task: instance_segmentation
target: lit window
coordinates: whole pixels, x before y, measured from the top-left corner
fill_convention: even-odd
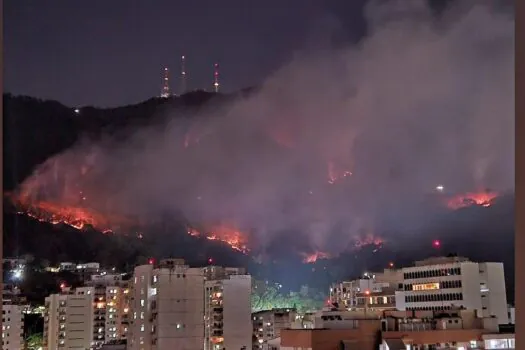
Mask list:
[[[140,315],[140,319],[144,319],[144,312],[141,312]]]
[[[144,324],[141,324],[141,329],[140,327],[141,332],[144,332],[145,331],[145,327]]]
[[[145,300],[143,299],[141,299],[140,302],[141,307],[144,307],[145,305]]]

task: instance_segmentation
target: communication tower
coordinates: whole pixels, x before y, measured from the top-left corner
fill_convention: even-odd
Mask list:
[[[170,95],[169,76],[169,70],[166,66],[166,68],[164,68],[163,77],[163,83],[160,96],[163,98],[168,98]]]
[[[220,86],[219,79],[219,67],[218,63],[215,63],[214,68],[214,90],[217,94],[219,91]]]
[[[185,55],[181,56],[181,73],[180,80],[181,78],[180,85],[180,95],[184,94],[187,90],[186,74],[185,59]]]

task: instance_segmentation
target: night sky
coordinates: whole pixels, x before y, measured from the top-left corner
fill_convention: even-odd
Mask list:
[[[366,27],[363,17],[364,0],[286,0],[247,1],[239,0],[212,1],[208,0],[181,1],[177,0],[74,0],[9,0],[4,2],[4,45],[5,71],[4,89],[8,92],[55,100],[71,106],[94,105],[104,107],[140,102],[160,93],[162,67],[167,66],[173,71],[172,88],[178,87],[175,76],[178,72],[180,55],[187,56],[188,89],[210,89],[213,81],[213,63],[219,61],[221,68],[221,86],[227,92],[258,84],[266,77],[293,57],[294,51],[307,49],[311,43],[327,42],[331,44],[355,42],[365,33]]]

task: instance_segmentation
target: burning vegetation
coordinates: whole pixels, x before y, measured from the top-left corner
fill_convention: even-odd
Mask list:
[[[478,192],[472,192],[460,194],[454,196],[446,200],[446,206],[451,209],[456,210],[462,208],[471,206],[476,205],[484,207],[490,207],[495,199],[498,197],[498,193],[493,191],[480,191]]]

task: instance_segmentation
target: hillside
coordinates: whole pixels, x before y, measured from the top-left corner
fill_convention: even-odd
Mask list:
[[[415,227],[380,233],[388,239],[379,247],[373,244],[358,250],[350,250],[333,259],[318,260],[313,264],[304,264],[300,255],[306,244],[292,234],[277,235],[266,245],[262,264],[218,241],[188,235],[185,222],[168,215],[158,222],[148,225],[143,239],[133,235],[104,234],[89,227],[79,230],[63,224],[55,225],[35,220],[27,216],[15,214],[16,210],[6,200],[4,227],[4,255],[31,253],[37,258],[57,262],[63,260],[86,261],[94,260],[124,268],[144,260],[148,257],[179,256],[196,265],[206,264],[210,256],[215,263],[246,266],[260,279],[271,278],[292,289],[306,283],[324,288],[330,282],[337,279],[357,276],[364,271],[381,269],[393,261],[398,266],[409,264],[414,260],[432,255],[454,253],[478,260],[504,261],[509,286],[513,286],[514,267],[513,256],[513,196],[502,196],[490,207],[473,206],[454,211],[439,209],[434,219],[436,223],[427,227]],[[5,146],[4,151],[4,191],[11,191],[32,173],[36,167],[50,157],[67,149],[84,138],[97,140],[110,135],[116,139],[125,139],[134,130],[161,125],[169,118],[190,118],[208,108],[216,108],[238,97],[195,92],[178,98],[149,100],[139,104],[112,109],[102,109],[90,107],[79,108],[78,113],[72,108],[53,101],[43,101],[33,98],[4,95]],[[265,145],[267,156],[286,153],[274,144]],[[431,245],[432,239],[439,239],[444,243],[438,253]],[[333,245],[338,244],[335,236]]]

